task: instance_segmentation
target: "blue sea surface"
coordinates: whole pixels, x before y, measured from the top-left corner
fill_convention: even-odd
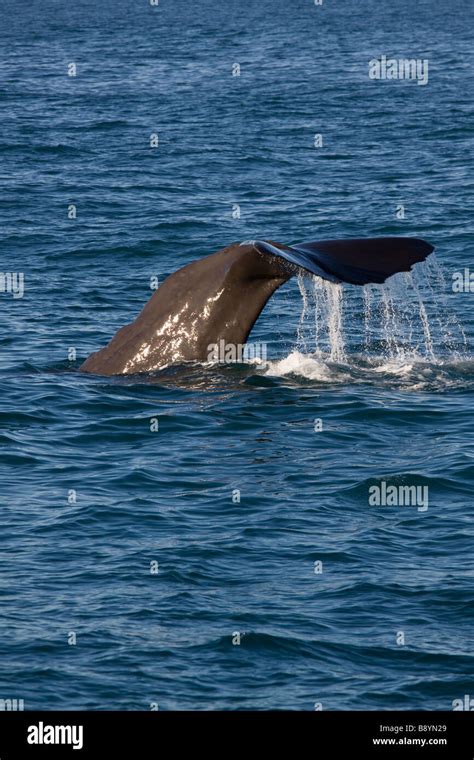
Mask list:
[[[468,1],[324,0],[322,7],[309,0],[161,0],[155,7],[147,0],[0,0],[0,215],[0,273],[24,273],[24,297],[0,291],[1,412],[0,699],[24,699],[26,709],[229,710],[452,709],[453,700],[474,696],[473,441],[472,435],[474,292],[453,293],[452,276],[472,266],[474,178],[472,155],[473,122],[472,7]],[[286,243],[316,239],[395,235],[422,237],[436,246],[436,258],[382,287],[359,289],[294,278],[273,296],[250,336],[268,347],[267,364],[181,365],[138,377],[98,377],[78,372],[81,362],[138,313],[151,294],[150,281],[237,240],[270,239]],[[429,82],[369,79],[369,60],[383,56],[429,60]],[[370,488],[384,484],[429,492],[429,506],[375,506],[369,503]]]

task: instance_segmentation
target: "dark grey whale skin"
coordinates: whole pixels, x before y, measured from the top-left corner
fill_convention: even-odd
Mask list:
[[[319,241],[288,246],[270,241],[251,241],[247,243],[235,243],[215,253],[188,264],[166,278],[145,306],[134,322],[121,328],[106,347],[90,355],[80,368],[84,372],[102,375],[119,375],[149,372],[169,365],[187,361],[207,361],[212,344],[241,345],[245,343],[254,324],[271,295],[296,272],[303,269],[333,282],[344,282],[361,285],[371,282],[381,283],[397,272],[410,270],[414,264],[423,260],[433,251],[433,246],[422,240],[411,238],[384,238]]]
[[[209,354],[209,346],[223,340],[228,344],[245,344],[252,327],[271,295],[296,272],[297,268],[280,258],[257,251],[253,245],[235,243],[226,248],[185,266],[166,278],[149,300],[134,322],[121,328],[106,347],[91,354],[80,367],[82,371],[102,375],[130,374],[149,371],[182,361],[206,360]]]

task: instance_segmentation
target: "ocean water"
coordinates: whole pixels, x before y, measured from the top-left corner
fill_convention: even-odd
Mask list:
[[[298,0],[190,1],[93,0],[1,0],[0,93],[1,221],[0,272],[24,272],[24,297],[0,292],[1,404],[0,699],[24,698],[26,709],[294,709],[451,709],[453,700],[474,694],[472,439],[474,293],[453,293],[452,275],[472,265],[472,110],[473,78],[469,2],[363,0],[349,2]],[[171,366],[149,376],[104,378],[78,373],[80,363],[136,315],[151,294],[150,281],[235,241],[270,238],[282,242],[385,235],[421,236],[436,246],[436,257],[380,287],[339,287],[309,278],[293,279],[274,295],[253,330],[250,341],[267,343],[267,364]],[[379,56],[429,59],[429,82],[369,80],[368,61]],[[368,502],[371,487],[416,486],[430,501],[410,506],[374,506]]]

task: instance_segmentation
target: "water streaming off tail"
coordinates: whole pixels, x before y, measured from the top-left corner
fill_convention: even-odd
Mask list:
[[[337,363],[344,363],[349,353],[382,356],[390,360],[405,361],[413,358],[431,361],[466,356],[467,342],[463,329],[449,305],[443,272],[435,257],[431,255],[430,260],[416,266],[412,272],[398,274],[382,285],[369,285],[362,287],[334,284],[317,277],[302,275],[298,278],[303,304],[297,336],[297,349]]]

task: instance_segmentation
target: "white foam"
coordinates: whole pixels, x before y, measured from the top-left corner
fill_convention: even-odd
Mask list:
[[[395,386],[405,390],[416,391],[428,388],[441,389],[472,385],[474,361],[456,360],[447,362],[439,360],[431,361],[422,355],[414,353],[410,356],[389,358],[383,355],[368,357],[363,354],[355,354],[348,357],[345,364],[333,363],[328,355],[314,354],[306,354],[299,351],[292,351],[289,355],[279,360],[268,362],[264,374],[268,376],[309,380],[319,383],[335,384],[348,383],[367,383],[379,386]]]
[[[280,360],[268,362],[265,374],[273,377],[296,376],[302,378],[323,382],[342,382],[350,379],[350,374],[344,371],[344,367],[339,367],[319,356],[301,353],[300,351],[292,351],[289,355]]]

